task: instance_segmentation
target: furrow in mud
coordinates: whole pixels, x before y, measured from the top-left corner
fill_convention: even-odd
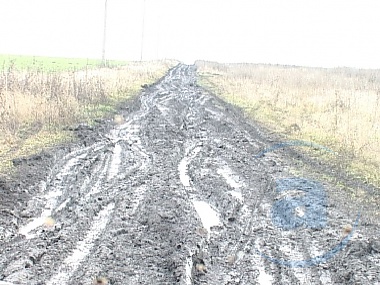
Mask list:
[[[66,284],[71,283],[71,276],[78,268],[83,261],[92,250],[94,243],[95,239],[97,239],[104,229],[108,221],[114,207],[114,205],[110,204],[105,208],[100,211],[95,217],[92,223],[91,227],[87,233],[85,239],[78,242],[75,248],[71,254],[64,260],[62,265],[58,269],[58,273],[51,278],[46,284],[50,285],[57,284]]]
[[[92,143],[77,147],[58,159],[44,180],[33,186],[36,194],[17,215],[19,223],[17,231],[9,230],[0,252],[0,282],[34,285],[41,284],[91,284],[101,277],[110,284],[180,284],[184,285],[285,284],[379,284],[380,247],[375,235],[377,225],[358,226],[348,240],[342,233],[344,224],[353,224],[357,215],[352,206],[346,208],[343,196],[330,182],[321,182],[327,198],[325,204],[327,225],[322,228],[300,227],[289,231],[276,224],[274,208],[298,193],[295,188],[280,194],[278,186],[282,180],[298,178],[292,168],[301,165],[298,154],[282,149],[259,155],[276,141],[258,126],[252,125],[233,108],[197,85],[195,67],[180,64],[155,84],[144,89],[128,111],[121,111],[125,121],[103,133]],[[307,206],[295,208],[293,215],[301,218],[308,213]],[[312,173],[303,173],[307,179],[317,179]],[[326,255],[329,250],[335,254]]]

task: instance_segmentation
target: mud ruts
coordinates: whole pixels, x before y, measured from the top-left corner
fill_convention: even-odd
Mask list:
[[[122,114],[126,121],[101,135],[95,142],[78,147],[56,160],[46,179],[32,186],[36,194],[19,213],[13,213],[18,222],[2,238],[0,249],[0,284],[56,285],[75,284],[90,284],[98,277],[104,277],[109,284],[181,284],[185,285],[206,284],[212,285],[243,284],[380,284],[380,257],[376,237],[377,225],[361,225],[347,247],[327,262],[312,267],[298,268],[283,266],[258,254],[257,249],[273,258],[288,260],[304,260],[320,254],[337,244],[342,238],[343,224],[352,222],[354,215],[335,195],[328,195],[328,226],[319,230],[304,228],[294,231],[283,231],[272,224],[270,215],[272,206],[277,198],[272,183],[278,178],[291,176],[290,168],[295,164],[288,153],[277,152],[269,153],[259,159],[255,155],[271,145],[276,138],[271,137],[261,128],[247,122],[240,112],[198,86],[195,67],[180,64],[154,85],[146,87],[133,104],[131,111]],[[327,193],[338,193],[333,185],[323,182]],[[1,222],[0,227],[8,227],[9,223]]]

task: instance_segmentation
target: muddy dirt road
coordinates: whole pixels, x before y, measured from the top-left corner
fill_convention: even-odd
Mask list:
[[[66,153],[57,151],[47,177],[20,191],[34,195],[18,195],[23,208],[3,209],[0,227],[0,284],[58,285],[75,284],[130,284],[282,284],[380,284],[380,251],[378,225],[374,220],[363,220],[357,206],[350,204],[336,187],[324,181],[313,182],[315,177],[304,172],[302,180],[292,169],[298,167],[302,169],[305,161],[300,162],[294,148],[272,148],[277,141],[255,126],[246,122],[239,112],[198,86],[194,66],[178,65],[155,85],[147,87],[124,115],[125,122]],[[299,200],[300,196],[314,196],[309,199]],[[96,281],[96,277],[107,278]]]

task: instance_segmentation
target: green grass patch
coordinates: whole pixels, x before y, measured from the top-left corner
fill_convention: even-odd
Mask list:
[[[72,133],[67,131],[57,129],[53,130],[42,129],[42,130],[24,137],[25,138],[20,138],[16,136],[12,137],[7,137],[2,139],[0,150],[0,173],[8,175],[12,173],[14,168],[12,160],[16,158],[30,156],[39,153],[43,150],[54,146],[60,143],[68,142],[73,140]]]
[[[0,54],[0,68],[4,70],[12,69],[23,70],[38,70],[48,72],[68,71],[73,70],[92,69],[100,67],[102,65],[102,61],[99,59],[67,58],[57,57],[29,56],[23,55],[12,55]],[[107,66],[112,67],[126,65],[127,61],[107,60]]]

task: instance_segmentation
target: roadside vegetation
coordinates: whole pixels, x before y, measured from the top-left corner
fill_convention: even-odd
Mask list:
[[[380,181],[380,70],[367,70],[344,68],[336,68],[332,69],[256,64],[221,64],[212,62],[198,61],[196,65],[201,76],[201,84],[227,101],[240,107],[250,116],[270,129],[280,134],[285,134],[286,138],[309,141],[325,146],[339,153],[339,161],[334,158],[330,158],[330,162],[342,167],[351,174],[365,181],[379,187]]]
[[[97,68],[102,65],[102,61],[98,59],[69,58],[50,57],[34,56],[12,55],[0,54],[0,66],[2,70],[10,69],[21,70],[28,70],[44,72],[49,72],[72,71],[84,69],[90,69]],[[112,60],[107,60],[107,66],[112,67],[125,65],[128,63],[124,61]]]
[[[92,124],[98,119],[112,116],[120,104],[138,93],[144,84],[151,84],[163,76],[168,69],[177,63],[173,61],[136,62],[121,62],[113,61],[107,62],[107,67],[100,67],[100,60],[64,59],[33,57],[0,56],[0,60],[3,60],[0,71],[0,173],[10,173],[12,169],[12,160],[17,157],[35,154],[45,148],[71,139],[71,132],[67,131],[68,127],[81,123]]]

